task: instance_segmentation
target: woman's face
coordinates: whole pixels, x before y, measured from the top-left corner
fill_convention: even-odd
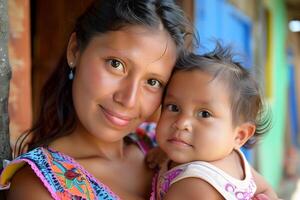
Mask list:
[[[82,130],[106,142],[113,142],[118,141],[135,128],[152,114],[159,107],[164,87],[169,79],[176,59],[176,47],[170,36],[165,30],[149,29],[139,26],[130,26],[117,31],[113,31],[94,37],[89,43],[83,52],[78,51],[75,34],[72,36],[68,47],[68,62],[75,62],[76,72],[73,82],[73,99],[74,105]]]

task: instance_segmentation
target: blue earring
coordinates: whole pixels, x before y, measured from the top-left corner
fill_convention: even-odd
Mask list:
[[[74,76],[73,72],[74,64],[75,63],[71,62],[69,63],[70,69],[70,71],[68,76],[69,80],[73,80]]]

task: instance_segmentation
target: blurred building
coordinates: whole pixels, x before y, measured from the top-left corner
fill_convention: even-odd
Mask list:
[[[291,159],[299,146],[300,80],[300,32],[293,33],[288,30],[288,21],[294,19],[300,20],[300,0],[178,0],[177,2],[183,7],[189,17],[193,22],[200,35],[200,46],[195,50],[199,52],[211,50],[217,40],[222,40],[224,44],[231,45],[236,50],[245,66],[254,70],[262,88],[266,101],[270,106],[273,116],[273,128],[259,143],[252,151],[245,150],[247,157],[256,169],[262,173],[274,188],[278,189],[281,180],[286,173],[292,174]],[[39,94],[42,86],[58,62],[61,54],[63,53],[75,19],[93,0],[53,0],[49,1],[25,0],[9,0],[10,35],[9,52],[10,61],[13,71],[13,78],[11,82],[10,101],[9,106],[11,121],[10,127],[12,144],[20,134],[29,127],[36,115],[39,105]]]

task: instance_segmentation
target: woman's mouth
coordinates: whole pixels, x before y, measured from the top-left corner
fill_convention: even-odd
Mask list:
[[[104,115],[109,122],[116,126],[127,126],[133,118],[126,116],[122,114],[111,111],[106,109],[100,105],[99,106],[101,109]]]

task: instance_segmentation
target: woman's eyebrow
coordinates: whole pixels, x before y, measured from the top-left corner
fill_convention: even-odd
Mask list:
[[[162,81],[163,81],[164,84],[166,84],[168,80],[169,77],[168,76],[164,76],[158,73],[149,73],[150,78],[151,77],[154,77],[160,79]]]
[[[108,54],[112,53],[110,54],[114,54],[119,57],[123,60],[127,60],[125,61],[131,63],[129,64],[134,64],[134,61],[131,59],[130,58],[128,55],[128,53],[126,53],[126,50],[122,50],[110,47],[102,46],[101,48],[105,50],[105,51],[109,53]]]

